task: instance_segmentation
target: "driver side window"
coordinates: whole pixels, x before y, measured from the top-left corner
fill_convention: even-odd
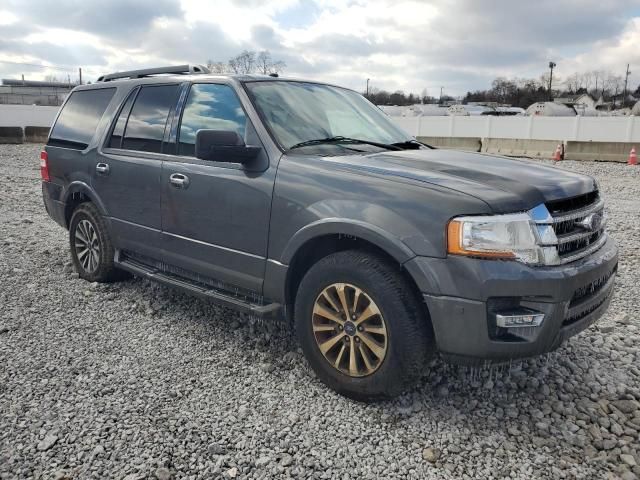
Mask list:
[[[235,92],[230,86],[217,84],[193,84],[190,89],[180,125],[178,141],[178,155],[195,156],[195,142],[197,130],[204,129],[235,131],[244,139],[247,121],[244,111]]]

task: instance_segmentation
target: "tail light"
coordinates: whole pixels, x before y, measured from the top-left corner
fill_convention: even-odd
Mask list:
[[[40,158],[40,171],[42,180],[48,182],[50,181],[49,167],[48,160],[48,155],[46,151],[41,151]]]

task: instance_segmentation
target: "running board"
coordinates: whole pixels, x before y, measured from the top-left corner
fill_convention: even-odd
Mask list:
[[[260,317],[272,317],[277,316],[281,313],[282,307],[280,303],[272,303],[265,305],[248,302],[215,289],[208,286],[196,283],[182,277],[165,273],[155,268],[126,257],[118,252],[115,259],[114,264],[119,268],[140,277],[146,278],[167,286],[184,292],[242,312]]]

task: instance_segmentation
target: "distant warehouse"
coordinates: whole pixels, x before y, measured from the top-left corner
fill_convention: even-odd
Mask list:
[[[2,85],[0,85],[0,104],[29,105],[58,106],[62,104],[69,92],[77,85],[73,84],[60,82],[30,81],[11,79],[2,79]]]

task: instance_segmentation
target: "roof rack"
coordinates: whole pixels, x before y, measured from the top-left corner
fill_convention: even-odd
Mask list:
[[[202,65],[189,65],[185,64],[176,66],[160,67],[145,69],[120,72],[113,73],[101,76],[97,80],[97,82],[106,82],[124,78],[133,79],[140,78],[163,74],[207,74],[211,73],[208,68]]]

